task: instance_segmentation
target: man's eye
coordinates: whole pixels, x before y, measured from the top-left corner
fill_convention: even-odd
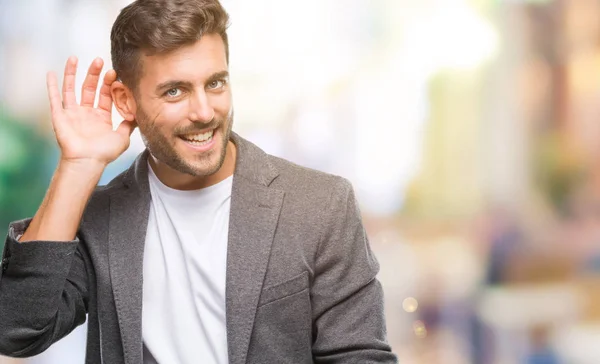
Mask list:
[[[181,90],[177,88],[171,88],[173,89],[169,89],[165,94],[166,96],[171,97],[177,97],[181,95]]]
[[[223,80],[214,80],[208,84],[209,89],[217,89],[222,87],[225,85],[225,81]]]

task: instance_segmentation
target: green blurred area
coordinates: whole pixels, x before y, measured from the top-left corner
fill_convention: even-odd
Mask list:
[[[56,153],[55,148],[51,141],[37,130],[34,123],[27,123],[12,117],[0,104],[0,236],[5,236],[10,222],[32,216],[35,212],[43,198],[50,179],[52,170],[49,166],[53,166]],[[0,249],[4,244],[4,238],[0,242]]]

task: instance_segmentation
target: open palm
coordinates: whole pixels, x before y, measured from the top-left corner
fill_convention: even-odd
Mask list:
[[[107,164],[113,161],[128,148],[131,134],[135,128],[135,122],[123,121],[116,130],[113,130],[111,114],[113,102],[110,91],[111,85],[116,79],[116,72],[112,69],[105,74],[100,90],[98,105],[94,107],[96,92],[103,65],[102,59],[98,58],[91,63],[82,87],[81,102],[77,104],[75,93],[75,80],[78,60],[74,57],[70,57],[66,64],[61,98],[56,75],[52,72],[48,73],[47,84],[52,114],[52,122],[56,137],[62,154],[61,159],[72,162],[82,162],[91,161]]]

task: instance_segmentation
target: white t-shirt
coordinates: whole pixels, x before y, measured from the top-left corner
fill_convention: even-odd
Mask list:
[[[228,364],[225,300],[226,263],[232,177],[210,187],[198,190],[183,191],[170,188],[160,182],[149,165],[149,185],[152,199],[145,244],[143,268],[143,296],[142,327],[145,364],[195,363],[212,364]]]

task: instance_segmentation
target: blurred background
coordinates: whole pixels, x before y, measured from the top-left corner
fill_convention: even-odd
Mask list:
[[[221,0],[231,16],[230,38],[232,82],[236,112],[234,130],[269,152],[313,168],[341,175],[353,181],[373,249],[381,264],[380,278],[385,290],[389,340],[402,363],[499,363],[600,363],[600,115],[600,0]],[[45,84],[46,70],[61,72],[68,55],[80,57],[79,89],[89,62],[99,55],[110,65],[109,33],[113,21],[127,0],[0,0],[0,235],[4,235],[9,222],[33,215],[42,198],[59,156],[50,123]],[[0,357],[0,363],[83,363],[85,344],[84,325],[39,357],[18,361]],[[130,150],[106,169],[101,185],[126,168],[144,147],[136,131]]]

